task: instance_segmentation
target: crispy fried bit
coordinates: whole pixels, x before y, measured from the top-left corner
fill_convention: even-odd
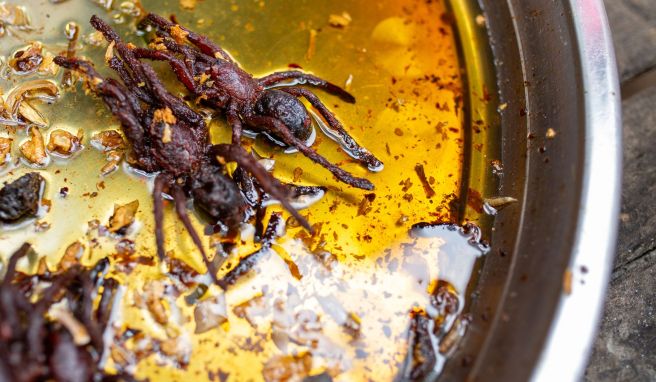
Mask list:
[[[517,202],[517,199],[516,199],[512,197],[495,197],[491,198],[486,198],[484,199],[484,203],[485,203],[492,207],[496,209],[500,209]]]
[[[267,382],[275,382],[300,381],[309,375],[312,367],[312,356],[308,351],[297,355],[278,355],[270,358],[264,366],[263,373],[264,380]]]
[[[53,76],[57,74],[59,70],[59,66],[54,63],[54,57],[55,57],[52,53],[45,51],[47,52],[43,52],[42,57],[43,57],[42,62],[38,69],[38,72],[43,75]]]
[[[11,151],[13,139],[4,137],[0,137],[0,166],[3,166],[5,163],[9,162],[11,155]]]
[[[167,123],[164,127],[162,137],[162,142],[166,144],[166,143],[170,143],[172,140],[172,134],[170,126]]]
[[[217,295],[201,300],[194,309],[194,317],[196,325],[195,333],[203,333],[215,328],[226,322],[228,319],[226,303],[225,297],[223,293],[216,294]]]
[[[102,151],[106,151],[120,149],[125,149],[125,144],[124,140],[122,136],[118,131],[114,130],[106,130],[100,132],[96,134],[92,137],[92,143],[101,147]]]
[[[33,164],[41,166],[48,164],[48,158],[47,154],[45,150],[45,146],[43,137],[39,129],[35,127],[30,127],[29,132],[31,138],[20,146],[21,152],[26,159]]]
[[[28,30],[32,29],[30,20],[24,7],[6,3],[4,1],[0,3],[0,31],[1,29],[0,37],[3,36],[7,28],[14,28],[18,30]]]
[[[95,31],[90,33],[84,37],[84,41],[88,44],[97,47],[99,47],[105,44],[105,41],[103,35],[99,31]]]
[[[116,160],[109,160],[101,169],[101,174],[103,175],[107,175],[117,170],[120,163],[120,161]]]
[[[197,3],[197,0],[180,0],[179,3],[180,5],[183,9],[192,10],[196,7]]]
[[[336,28],[345,28],[351,23],[352,19],[349,13],[343,11],[341,15],[333,14],[329,15],[329,25]]]
[[[546,136],[548,139],[552,139],[556,137],[557,133],[553,128],[548,128],[547,133],[546,131]]]
[[[81,146],[80,138],[76,136],[65,130],[60,129],[56,129],[50,133],[50,137],[49,142],[47,146],[48,151],[57,153],[61,155],[66,156],[70,155],[80,150]]]
[[[317,32],[314,28],[309,31],[309,39],[308,48],[306,52],[306,58],[308,61],[312,59],[316,51],[316,46]]]
[[[153,123],[158,123],[162,122],[171,125],[177,124],[177,120],[173,113],[171,109],[167,107],[164,108],[155,110],[154,114],[153,115]]]
[[[173,25],[175,26],[171,27],[171,32],[170,30],[171,35],[177,43],[182,44],[186,42],[187,41],[187,37],[190,33],[184,30],[178,25]]]
[[[191,356],[192,349],[190,341],[186,337],[182,336],[176,336],[159,342],[159,350],[166,356],[172,360],[178,363],[183,369],[188,364]]]
[[[9,184],[0,189],[0,222],[11,223],[19,220],[24,217],[36,215],[38,208],[41,186],[45,180],[36,172],[26,174]]]
[[[572,292],[573,278],[573,274],[570,268],[567,268],[563,275],[563,291],[566,295],[570,295]]]
[[[33,42],[28,46],[18,50],[11,57],[8,62],[8,65],[13,69],[15,73],[23,75],[35,72],[39,68],[43,61],[43,48],[40,42]]]
[[[139,205],[139,200],[135,200],[125,205],[114,205],[114,213],[110,219],[108,230],[113,233],[121,233],[134,222],[135,218],[135,213],[137,212]]]
[[[18,112],[20,119],[31,124],[41,127],[45,127],[48,125],[48,121],[29,103],[24,100],[18,105]]]
[[[155,281],[147,284],[144,289],[145,303],[146,307],[153,317],[155,321],[162,325],[166,325],[168,321],[168,314],[162,300],[164,296],[164,284],[160,282]]]
[[[76,241],[68,246],[64,253],[61,259],[59,265],[62,270],[67,270],[79,264],[79,260],[82,255],[84,251],[84,246],[80,242]]]
[[[61,304],[57,304],[52,306],[49,312],[50,316],[61,323],[69,332],[73,338],[73,342],[78,346],[83,346],[89,344],[91,338],[85,326],[81,322],[76,319],[69,309],[68,309]]]
[[[7,95],[6,102],[3,106],[3,111],[2,116],[9,120],[19,122],[27,122],[36,124],[40,121],[42,126],[47,125],[47,121],[35,110],[32,107],[31,110],[25,109],[21,110],[21,105],[27,100],[37,99],[46,102],[51,103],[56,101],[59,95],[59,89],[52,81],[39,79],[21,83]]]
[[[113,57],[114,57],[114,53],[115,41],[111,41],[106,50],[105,55],[104,57],[106,62],[110,62]]]

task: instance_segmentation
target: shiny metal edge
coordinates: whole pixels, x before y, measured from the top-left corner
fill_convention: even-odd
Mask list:
[[[532,381],[579,381],[584,372],[601,317],[605,294],[615,256],[621,189],[621,97],[612,38],[604,6],[602,0],[568,0],[571,11],[579,50],[585,103],[585,142],[583,183],[578,222],[570,268],[572,277],[571,294],[563,293],[546,344],[532,377]]]

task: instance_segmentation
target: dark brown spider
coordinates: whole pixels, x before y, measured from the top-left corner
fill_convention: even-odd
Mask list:
[[[233,130],[233,144],[240,141],[243,126],[252,131],[261,132],[289,146],[293,146],[310,159],[328,169],[340,180],[355,187],[371,190],[374,186],[368,180],[355,178],[343,170],[331,164],[304,143],[312,133],[310,117],[307,110],[297,97],[305,97],[327,122],[325,134],[340,144],[347,153],[373,171],[380,171],[384,165],[374,155],[360,145],[348,134],[332,112],[309,90],[294,86],[287,86],[289,81],[317,87],[337,96],[348,103],[355,103],[355,98],[343,89],[316,76],[296,70],[276,73],[257,79],[239,67],[225,51],[207,38],[152,13],[143,18],[142,24],[155,26],[158,37],[150,43],[155,49],[134,49],[138,57],[168,61],[178,78],[193,95],[209,106],[225,114]],[[221,154],[222,150],[216,149],[216,153]]]
[[[31,381],[59,381],[76,382],[99,381],[135,381],[132,377],[123,374],[115,375],[108,375],[100,368],[99,363],[104,347],[103,333],[107,326],[117,284],[113,279],[105,278],[103,274],[108,264],[107,260],[101,260],[93,269],[87,269],[77,265],[59,273],[49,273],[39,276],[26,276],[15,271],[18,260],[29,252],[31,245],[25,244],[9,258],[4,278],[0,284],[0,381],[26,382]],[[53,304],[64,299],[71,315],[84,327],[89,337],[88,344],[76,343],[70,329],[46,316]],[[102,285],[102,291],[98,306],[94,308],[94,294]],[[44,281],[50,285],[43,289],[36,288]]]
[[[176,64],[178,59],[168,51],[152,51],[124,43],[113,29],[98,17],[92,16],[91,23],[110,43],[107,56],[108,65],[120,75],[121,81],[100,76],[90,63],[76,58],[56,57],[55,62],[60,66],[80,72],[91,90],[102,98],[113,114],[120,120],[123,131],[132,149],[130,161],[133,166],[148,173],[157,173],[153,190],[157,253],[161,260],[165,257],[163,225],[163,192],[168,193],[174,201],[176,213],[201,253],[210,274],[216,280],[217,268],[207,257],[199,235],[194,229],[186,212],[188,196],[192,196],[196,204],[214,220],[220,222],[232,232],[253,213],[248,212],[249,206],[257,210],[258,222],[263,215],[262,204],[265,199],[276,198],[306,229],[313,231],[309,224],[290,203],[290,195],[313,191],[284,185],[270,175],[241,144],[242,120],[249,126],[261,125],[328,169],[343,182],[359,188],[372,189],[374,185],[366,179],[358,178],[329,162],[303,143],[285,124],[301,120],[303,126],[310,126],[306,108],[290,93],[304,89],[290,88],[283,91],[265,90],[260,83],[271,83],[266,79],[257,81],[236,66],[219,47],[212,51],[226,59],[213,58],[186,46],[176,44],[178,50],[197,55],[199,62],[214,62],[204,67],[223,85],[195,88],[206,100],[225,112],[233,130],[232,144],[211,145],[208,129],[203,118],[183,101],[166,90],[151,66],[139,59],[153,56]],[[233,176],[239,178],[238,182],[229,175],[217,156],[228,162],[233,160],[240,166]],[[351,96],[334,85],[323,82],[323,87],[346,98]],[[207,45],[204,38],[189,34],[191,40],[204,50]],[[148,19],[163,20],[152,15]],[[275,74],[276,78],[287,74]]]

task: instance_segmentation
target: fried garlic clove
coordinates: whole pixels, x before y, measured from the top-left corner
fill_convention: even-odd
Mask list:
[[[117,233],[125,228],[129,227],[133,223],[135,219],[135,213],[137,212],[139,205],[139,200],[135,200],[125,205],[114,205],[114,213],[110,219],[108,230],[113,233]]]
[[[10,138],[0,137],[0,166],[2,166],[11,160],[11,151],[13,139]]]
[[[69,132],[65,130],[60,129],[56,129],[50,133],[50,137],[49,142],[47,146],[48,151],[57,153],[64,156],[68,156],[80,150],[81,148],[81,142],[79,136],[74,135]]]
[[[45,149],[45,145],[43,137],[39,129],[35,127],[30,127],[29,132],[30,136],[30,140],[27,141],[20,146],[20,150],[23,155],[30,163],[41,166],[45,166],[48,162],[48,156]]]
[[[106,130],[100,132],[96,134],[92,137],[92,143],[104,151],[123,149],[125,148],[125,142],[122,136],[118,131],[114,130]]]
[[[46,118],[42,116],[40,112],[34,108],[31,104],[24,100],[19,103],[18,109],[18,113],[20,118],[24,121],[37,126],[42,127],[47,127],[49,122]]]

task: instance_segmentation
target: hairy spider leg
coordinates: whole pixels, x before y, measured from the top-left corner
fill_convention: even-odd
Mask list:
[[[155,95],[163,103],[171,108],[174,113],[180,118],[191,124],[199,124],[203,119],[196,113],[186,106],[186,104],[169,93],[161,83],[150,66],[139,61],[132,48],[128,47],[108,24],[94,14],[91,19],[91,23],[94,28],[102,33],[107,40],[114,42],[119,54],[121,58],[134,74],[135,80],[132,81],[138,80],[137,85],[142,82],[146,83]]]
[[[379,160],[370,152],[366,149],[358,144],[343,127],[339,121],[334,115],[314,93],[306,89],[293,87],[279,89],[297,97],[303,97],[307,99],[314,108],[318,110],[321,115],[327,122],[330,132],[329,137],[341,145],[347,153],[351,155],[361,163],[365,165],[371,170],[380,170],[384,164]]]
[[[350,103],[355,103],[355,97],[340,87],[334,84],[314,75],[296,70],[289,71],[275,72],[264,77],[257,79],[259,84],[264,87],[272,87],[277,85],[281,85],[281,82],[292,80],[296,80],[301,84],[307,84],[322,89],[329,93],[337,96],[344,101]]]
[[[280,121],[272,117],[258,116],[249,116],[246,120],[247,125],[263,128],[281,138],[287,145],[295,147],[304,155],[316,163],[327,169],[338,179],[342,182],[357,188],[368,190],[373,190],[374,186],[369,180],[353,176],[353,175],[330,162],[292,134],[286,126]]]
[[[155,227],[155,238],[158,258],[164,261],[165,253],[164,242],[163,221],[164,217],[163,208],[163,200],[162,195],[165,183],[167,182],[165,175],[159,173],[154,180],[153,197]]]
[[[240,146],[232,144],[219,144],[211,147],[210,152],[211,154],[220,156],[224,158],[228,161],[234,161],[243,169],[253,175],[265,192],[269,193],[272,197],[280,201],[284,208],[289,211],[302,226],[312,233],[313,229],[305,218],[303,218],[297,210],[291,206],[288,199],[289,193],[287,189],[276,179],[269,174],[253,157]]]
[[[93,15],[90,20],[90,23],[94,29],[102,33],[106,40],[110,42],[114,42],[116,48],[121,58],[125,63],[127,69],[134,73],[134,79],[137,85],[141,82],[140,79],[144,77],[141,67],[138,60],[131,51],[131,49],[126,45],[115,31],[103,20],[96,15]]]
[[[180,25],[173,23],[158,15],[151,13],[149,13],[142,22],[147,22],[162,31],[170,35],[172,27],[176,26],[186,33],[186,38],[202,52],[217,59],[222,59],[230,62],[234,62],[228,53],[205,36],[199,35],[188,29]]]
[[[184,120],[197,128],[204,128],[204,120],[200,115],[187,106],[185,102],[172,95],[164,86],[158,78],[153,68],[149,65],[145,63],[139,63],[142,67],[146,79],[150,84],[154,94],[159,99],[163,106],[168,106],[176,117]]]
[[[200,238],[193,226],[186,211],[187,200],[183,190],[177,186],[173,186],[173,198],[177,215],[182,222],[197,248],[198,248],[206,265],[208,271],[214,282],[218,284],[217,274],[217,270],[214,264],[208,258]]]

